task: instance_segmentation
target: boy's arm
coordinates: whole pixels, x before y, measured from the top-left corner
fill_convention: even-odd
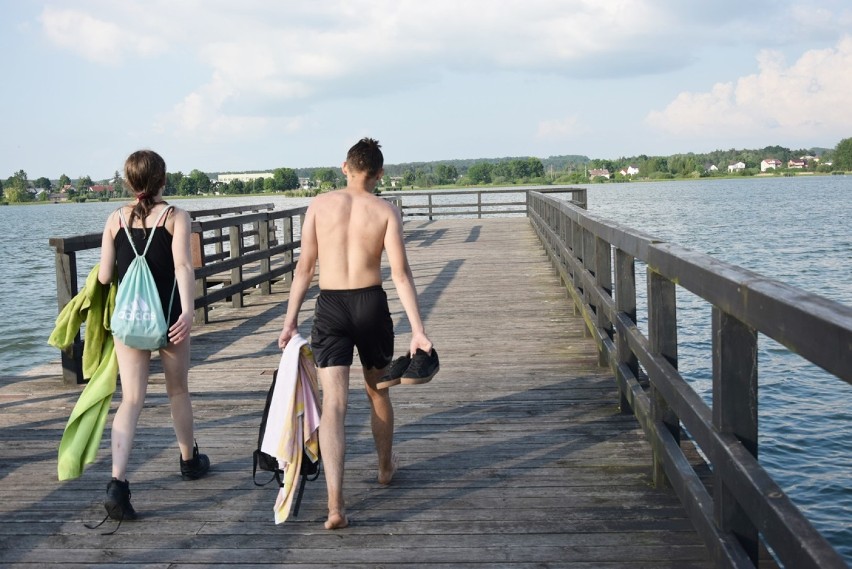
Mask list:
[[[283,349],[292,337],[298,333],[298,313],[315,274],[318,251],[314,210],[309,206],[301,233],[301,243],[299,257],[293,276],[284,323],[278,342],[279,347]]]
[[[400,213],[394,208],[390,208],[394,211],[389,217],[384,244],[391,270],[392,279],[412,329],[412,337],[408,351],[413,355],[418,348],[428,353],[432,350],[432,343],[427,336],[421,318],[417,294],[412,273],[408,262],[404,244]]]

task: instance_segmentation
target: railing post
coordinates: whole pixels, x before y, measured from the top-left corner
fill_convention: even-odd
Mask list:
[[[432,195],[430,192],[428,195],[428,216],[430,221],[434,220],[433,219],[433,206]]]
[[[224,251],[223,242],[222,243],[223,236],[223,232],[222,228],[215,229],[215,251],[217,255],[221,255]],[[222,217],[222,213],[215,216],[217,219]]]
[[[243,239],[242,236],[242,224],[238,223],[229,227],[229,238],[230,258],[235,259],[241,256]],[[242,282],[242,267],[241,265],[231,269],[231,286]],[[243,291],[238,291],[232,295],[231,299],[233,308],[239,308],[243,307]]]
[[[292,216],[282,219],[283,223],[283,238],[285,243],[290,244],[294,243],[294,220]],[[294,269],[284,274],[284,283],[288,288],[292,283],[294,273]],[[286,264],[292,264],[294,257],[294,253],[292,249],[285,253],[284,260]],[[304,216],[300,216],[300,228],[304,223]]]
[[[477,204],[478,218],[481,219],[482,217],[482,192],[478,190],[477,195]]]
[[[595,239],[594,235],[589,231],[581,227],[580,230],[580,240],[582,252],[582,263],[583,271],[579,274],[575,276],[575,282],[579,282],[582,289],[582,300],[585,305],[591,307],[593,311],[597,308],[592,304],[592,297],[590,292],[587,287],[583,285],[583,278],[587,272],[595,277],[595,257],[594,253]],[[592,337],[592,332],[587,325],[584,329],[584,337]]]
[[[532,209],[537,213],[545,225],[552,230],[553,236],[543,233],[542,238],[546,238],[550,244],[550,248],[553,253],[552,263],[557,270],[559,275],[560,282],[565,288],[569,301],[572,297],[569,289],[572,285],[572,281],[562,276],[565,274],[570,274],[570,266],[565,251],[567,246],[565,237],[567,221],[551,204],[534,199],[532,203]]]
[[[584,295],[584,287],[582,281],[582,267],[584,264],[583,235],[583,231],[579,223],[571,220],[569,231],[570,231],[570,236],[571,252],[575,261],[572,273],[572,283],[574,290],[578,293],[578,297],[582,299]],[[574,315],[582,313],[582,306],[578,306],[576,302],[574,304]]]
[[[597,288],[612,297],[612,249],[609,243],[603,239],[595,236],[595,257],[594,261],[595,269],[595,279]],[[596,315],[596,327],[611,339],[613,338],[613,330],[612,323],[608,321],[605,311],[603,310],[603,306],[600,305],[595,307]],[[603,343],[598,352],[598,364],[602,367],[607,367],[609,363],[608,355],[603,348]]]
[[[270,247],[269,217],[258,222],[258,247],[259,251],[268,251]],[[259,265],[261,274],[268,274],[271,269],[271,261],[269,257],[261,258]],[[262,295],[271,295],[271,281],[267,279],[261,283],[260,291]]]
[[[758,450],[758,405],[757,332],[740,321],[714,306],[712,312],[713,368],[713,396],[712,415],[714,428],[721,433],[734,435],[756,459]],[[759,549],[758,530],[745,513],[717,471],[714,475],[713,489],[714,516],[720,530],[733,533],[757,567]]]
[[[652,354],[664,357],[676,370],[678,365],[677,346],[676,295],[675,283],[649,268],[648,273],[648,332],[649,348]],[[667,428],[679,443],[680,437],[680,429],[679,420],[655,386],[651,377],[651,391],[650,396],[652,421],[660,423]],[[660,487],[669,484],[663,468],[662,452],[657,441],[651,441],[654,458],[653,479],[656,486]]]
[[[56,245],[55,266],[57,293],[57,298],[59,313],[69,303],[78,292],[77,279],[76,254],[72,252],[64,253],[60,245]],[[79,331],[70,346],[60,352],[61,356],[62,375],[63,383],[67,385],[73,385],[85,383],[82,373],[82,352],[83,344]]]
[[[637,312],[635,266],[635,258],[620,249],[616,249],[615,284],[615,298],[616,314],[623,314],[632,322],[636,322]],[[615,339],[617,367],[616,373],[620,375],[622,367],[626,368],[633,377],[638,378],[639,374],[638,358],[630,349],[628,340],[623,333],[616,333]],[[621,413],[628,413],[632,412],[629,402],[624,391],[619,388],[619,409]]]
[[[191,243],[190,243],[193,268],[196,269],[203,267],[205,263],[205,259],[203,247],[203,232],[198,225],[197,222],[193,222],[193,230],[191,234]],[[208,307],[204,306],[195,309],[193,320],[194,324],[202,325],[208,323]],[[207,279],[205,277],[195,279],[195,299],[203,298],[206,293],[207,287]]]

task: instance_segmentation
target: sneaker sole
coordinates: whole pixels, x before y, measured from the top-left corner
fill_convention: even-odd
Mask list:
[[[424,384],[430,382],[440,369],[436,369],[433,373],[428,376],[422,378],[402,377],[400,381],[403,385],[417,385]]]
[[[377,382],[376,387],[377,390],[381,390],[397,385],[401,383],[401,378],[391,378]]]

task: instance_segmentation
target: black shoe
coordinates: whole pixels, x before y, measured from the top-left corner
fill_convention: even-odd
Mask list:
[[[193,452],[193,458],[187,461],[180,458],[180,463],[181,475],[184,480],[195,480],[201,478],[209,471],[210,465],[210,461],[207,455],[198,453],[198,448],[196,442]]]
[[[421,384],[429,382],[439,370],[439,360],[437,352],[433,347],[430,354],[418,349],[412,358],[410,364],[402,375],[401,379],[401,383],[405,385],[417,384]]]
[[[131,493],[129,487],[129,482],[114,478],[108,483],[106,491],[107,496],[104,504],[109,518],[111,518],[120,522],[124,520],[135,520],[137,515],[130,502]]]
[[[406,353],[405,355],[398,358],[391,364],[388,374],[381,378],[381,379],[376,386],[377,389],[384,389],[399,384],[404,373],[410,365],[411,361],[410,353]]]

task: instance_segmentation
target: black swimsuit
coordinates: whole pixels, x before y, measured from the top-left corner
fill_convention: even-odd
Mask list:
[[[181,313],[181,304],[179,292],[175,284],[175,273],[172,246],[173,237],[164,226],[166,220],[173,212],[169,212],[161,221],[160,225],[154,234],[152,242],[145,257],[157,287],[165,315],[170,326],[176,322]],[[128,242],[127,236],[122,226],[115,236],[114,241],[116,253],[118,276],[119,282],[122,280],[135,256],[132,248]],[[134,227],[130,229],[136,249],[140,254],[144,251],[147,237],[151,233],[151,228],[145,229]],[[173,287],[174,291],[171,314],[167,314]]]

